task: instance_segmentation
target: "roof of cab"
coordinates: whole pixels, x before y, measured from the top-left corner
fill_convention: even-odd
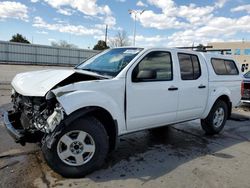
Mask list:
[[[216,58],[229,59],[233,60],[234,59],[233,56],[229,55],[226,55],[214,53],[207,51],[208,52],[197,51],[189,49],[184,49],[176,47],[150,47],[134,46],[125,46],[121,47],[114,47],[117,48],[140,48],[144,50],[142,51],[155,50],[173,50],[178,52],[191,53],[195,54],[196,53],[202,54],[204,58]]]

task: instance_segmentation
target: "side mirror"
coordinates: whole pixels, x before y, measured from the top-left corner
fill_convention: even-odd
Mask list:
[[[156,71],[154,70],[143,70],[139,71],[139,72],[135,78],[134,81],[138,82],[139,81],[145,81],[155,79],[157,75],[156,76]]]

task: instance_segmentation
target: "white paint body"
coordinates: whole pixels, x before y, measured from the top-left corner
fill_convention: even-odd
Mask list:
[[[233,106],[239,105],[241,95],[240,91],[241,87],[241,75],[236,75],[224,76],[216,75],[211,64],[211,58],[215,57],[219,58],[232,59],[231,57],[177,49],[145,49],[138,54],[116,77],[110,79],[87,81],[83,81],[71,84],[51,90],[54,86],[74,73],[77,70],[57,70],[39,71],[20,74],[15,77],[12,82],[13,88],[20,94],[26,96],[34,96],[43,97],[50,91],[56,95],[61,92],[66,93],[63,95],[58,95],[57,99],[65,111],[68,116],[75,111],[82,108],[92,106],[97,106],[107,110],[118,123],[118,134],[121,135],[126,133],[155,127],[196,119],[204,119],[208,114],[216,100],[223,95],[227,95]],[[171,53],[173,64],[173,80],[169,81],[146,82],[134,83],[131,79],[131,75],[134,67],[139,63],[141,59],[151,51],[166,51]],[[202,73],[198,80],[181,80],[179,61],[177,55],[178,52],[198,55]],[[168,87],[176,86],[179,90],[169,91]],[[78,71],[78,72],[92,75],[87,71]],[[207,86],[201,90],[197,87],[201,85]]]

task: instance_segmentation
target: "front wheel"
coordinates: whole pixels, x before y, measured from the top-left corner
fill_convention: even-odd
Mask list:
[[[77,120],[70,125],[64,128],[56,138],[56,139],[50,150],[44,142],[42,149],[45,159],[51,168],[58,173],[65,177],[74,178],[79,178],[84,176],[99,168],[103,164],[105,159],[108,152],[108,137],[105,129],[103,125],[98,120],[93,117],[84,117]]]
[[[206,133],[210,135],[217,134],[222,130],[226,122],[228,115],[228,110],[229,112],[228,106],[224,101],[220,100],[218,100],[214,105],[211,110],[209,114],[206,118],[201,120],[201,125],[203,129]]]

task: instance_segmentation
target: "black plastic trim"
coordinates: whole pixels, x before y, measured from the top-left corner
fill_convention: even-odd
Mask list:
[[[20,143],[24,137],[24,133],[23,135],[24,130],[22,129],[17,129],[15,128],[10,120],[10,119],[13,115],[15,117],[19,114],[17,113],[12,113],[5,111],[3,114],[4,125],[6,128],[11,137],[16,141],[14,142]]]

